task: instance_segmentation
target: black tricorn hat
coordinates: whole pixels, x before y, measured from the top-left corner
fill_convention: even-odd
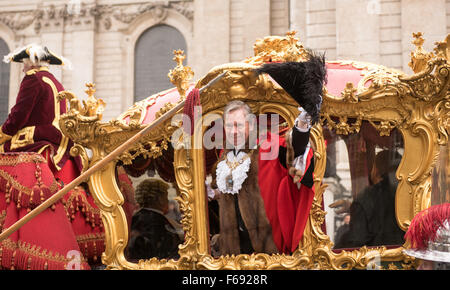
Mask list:
[[[254,71],[257,74],[266,73],[276,81],[300,106],[304,108],[311,117],[312,125],[319,121],[320,108],[322,101],[323,87],[326,82],[327,73],[324,54],[318,54],[308,50],[309,60],[301,62],[266,63]]]
[[[48,63],[51,65],[65,65],[62,57],[58,56],[49,50],[47,47],[34,44],[30,44],[11,53],[4,57],[4,62],[23,62],[24,59],[30,59],[32,63],[37,63],[43,61]]]

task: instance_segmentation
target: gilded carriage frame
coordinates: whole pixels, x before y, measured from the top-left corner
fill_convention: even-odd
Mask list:
[[[403,253],[403,247],[389,249],[382,247],[369,248],[364,247],[351,251],[333,252],[331,240],[321,229],[326,213],[321,206],[323,193],[327,185],[322,182],[326,164],[326,153],[321,124],[325,122],[339,134],[348,134],[359,131],[362,120],[367,120],[377,129],[380,135],[388,135],[393,128],[399,129],[404,139],[405,153],[396,175],[399,181],[396,198],[397,223],[405,231],[413,216],[430,205],[431,183],[431,173],[439,153],[439,147],[448,144],[450,113],[449,85],[450,77],[448,48],[450,44],[449,37],[444,41],[436,44],[435,53],[427,53],[422,49],[423,40],[418,33],[415,37],[416,51],[411,54],[411,66],[415,73],[409,76],[398,71],[367,63],[339,61],[334,63],[359,67],[365,72],[364,80],[356,87],[349,82],[339,96],[334,96],[326,91],[321,112],[321,123],[313,127],[311,141],[315,151],[315,196],[303,238],[299,248],[291,255],[269,255],[261,253],[213,258],[208,252],[207,223],[204,181],[203,154],[202,149],[186,149],[181,142],[176,145],[174,153],[174,170],[180,194],[178,198],[183,215],[182,223],[185,234],[185,241],[179,248],[180,259],[176,260],[159,260],[154,258],[133,263],[126,260],[124,252],[128,238],[126,217],[121,206],[124,200],[115,180],[115,167],[118,160],[126,164],[140,155],[151,158],[159,156],[167,147],[172,134],[178,127],[169,120],[163,123],[104,169],[93,174],[89,180],[89,185],[97,204],[101,209],[106,239],[106,249],[101,258],[108,269],[337,269],[368,268],[376,257],[389,263],[388,268],[410,268],[415,266],[416,261]],[[204,118],[209,113],[220,113],[227,102],[233,99],[247,100],[254,113],[274,112],[280,114],[291,127],[298,111],[295,102],[280,88],[263,76],[255,77],[250,70],[268,59],[275,61],[301,61],[305,56],[305,51],[293,33],[289,33],[284,37],[266,37],[255,44],[255,56],[240,63],[225,64],[214,68],[195,85],[200,88],[225,70],[225,76],[216,84],[202,93],[201,100]],[[145,108],[152,101],[151,97],[136,104],[121,116],[129,116],[129,122],[125,123],[117,119],[103,124],[97,110],[92,88],[88,93],[93,102],[82,108],[74,95],[66,91],[60,95],[70,100],[71,110],[60,119],[61,130],[77,144],[70,153],[81,156],[86,166],[91,166],[103,158],[115,148],[143,128],[142,121]],[[177,51],[176,58],[178,65],[169,75],[179,90],[182,101],[186,90],[186,84],[192,76],[190,68],[182,66],[182,55]],[[196,126],[192,141],[196,143],[206,127]],[[177,104],[167,103],[158,114],[162,115]],[[418,150],[426,154],[414,154]],[[90,157],[86,148],[92,151]]]

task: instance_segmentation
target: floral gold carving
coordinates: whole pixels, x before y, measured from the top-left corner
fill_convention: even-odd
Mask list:
[[[299,39],[295,37],[296,31],[287,32],[285,37],[279,36],[269,36],[262,39],[258,39],[255,43],[253,47],[254,51],[254,56],[243,61],[251,64],[258,65],[266,62],[289,61],[299,61],[306,60],[308,56],[307,52],[304,47],[299,41]]]
[[[174,69],[169,72],[168,76],[170,80],[177,88],[181,98],[184,99],[186,96],[186,92],[188,89],[190,80],[193,78],[194,74],[192,70],[189,66],[184,66],[183,63],[186,57],[183,50],[174,50],[173,52],[174,56],[173,60],[176,61],[177,65]]]
[[[414,39],[412,42],[416,47],[415,51],[411,53],[411,60],[408,64],[410,68],[415,72],[413,73],[417,73],[425,69],[426,66],[428,61],[433,58],[434,54],[432,53],[426,52],[423,47],[424,40],[422,36],[423,36],[423,33],[419,32],[418,33],[414,33],[412,34]]]
[[[344,101],[347,102],[352,103],[356,103],[358,102],[358,98],[356,96],[357,89],[355,88],[354,87],[353,83],[349,82],[350,83],[347,83],[345,88],[342,92],[341,95]]]
[[[108,269],[356,269],[381,268],[373,263],[377,258],[387,263],[382,269],[410,269],[417,266],[417,261],[403,253],[403,246],[395,248],[377,247],[363,247],[352,250],[336,252],[330,239],[322,230],[327,210],[322,209],[323,194],[327,186],[323,181],[326,165],[326,147],[322,129],[325,124],[338,134],[346,135],[359,132],[363,121],[368,121],[375,127],[381,136],[388,136],[394,128],[400,131],[405,142],[404,155],[396,174],[399,181],[396,196],[396,213],[398,225],[405,231],[413,216],[430,205],[431,183],[431,173],[438,157],[440,146],[448,144],[450,112],[449,85],[450,80],[446,40],[436,46],[435,54],[421,61],[412,61],[417,72],[412,75],[374,64],[351,61],[337,61],[331,63],[344,65],[349,64],[361,70],[362,78],[358,84],[348,84],[341,95],[333,96],[325,88],[320,123],[311,128],[311,145],[315,150],[315,166],[314,177],[315,195],[303,237],[296,251],[290,255],[255,253],[251,255],[229,255],[217,257],[210,256],[204,181],[205,175],[203,150],[186,147],[182,142],[174,144],[174,170],[179,192],[177,199],[183,212],[182,225],[185,232],[185,240],[179,247],[180,258],[176,260],[152,259],[131,263],[124,258],[124,250],[129,237],[124,211],[121,206],[124,201],[115,181],[115,163],[90,177],[89,184],[94,197],[101,210],[105,228],[106,250],[101,259]],[[304,49],[292,32],[283,37],[275,36],[258,40],[255,46],[255,55],[239,63],[224,64],[213,68],[197,82],[196,87],[201,88],[221,73],[228,71],[216,84],[201,93],[202,118],[207,118],[209,114],[221,115],[226,104],[232,100],[244,100],[255,114],[278,113],[291,127],[298,113],[296,102],[282,89],[263,75],[255,76],[251,71],[265,61],[304,60]],[[76,143],[92,151],[89,166],[106,155],[142,128],[142,120],[148,106],[157,102],[157,94],[135,104],[117,119],[106,123],[101,123],[98,116],[86,116],[81,114],[85,108],[68,92],[66,96],[71,105],[71,110],[61,117],[61,130]],[[132,162],[139,154],[153,159],[163,153],[173,132],[179,128],[166,121],[118,159],[124,163]],[[195,129],[191,141],[201,138],[206,128],[200,124]],[[158,116],[169,110],[172,104],[163,106]],[[421,35],[416,34],[417,46],[422,46]]]

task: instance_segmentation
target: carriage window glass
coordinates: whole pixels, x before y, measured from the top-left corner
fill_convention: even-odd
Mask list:
[[[203,125],[209,126],[204,133],[203,138],[206,178],[205,184],[208,203],[208,221],[210,253],[214,257],[229,255],[260,253],[273,254],[278,253],[291,254],[299,247],[309,211],[307,206],[313,199],[312,184],[307,184],[308,176],[312,176],[311,159],[305,158],[305,168],[304,183],[300,187],[294,184],[286,166],[288,157],[285,141],[290,135],[290,128],[285,120],[278,114],[269,112],[259,115],[248,113],[244,103],[239,101],[228,104],[224,110],[226,118],[217,114],[214,118],[206,115]],[[304,156],[313,156],[306,145],[302,152],[308,152]],[[309,201],[299,196],[312,197]],[[306,143],[310,135],[305,135]],[[209,123],[206,119],[213,121]]]
[[[439,155],[438,159],[432,173],[431,201],[432,205],[441,204],[450,202],[450,147],[448,144],[445,146],[440,146]]]
[[[325,222],[326,226],[326,232],[334,244],[334,249],[358,248],[363,246],[400,245],[404,243],[403,237],[404,233],[397,224],[395,212],[395,198],[398,182],[395,174],[403,156],[404,148],[402,135],[397,129],[393,129],[388,136],[381,136],[371,123],[363,121],[360,132],[346,135],[337,135],[334,131],[329,129],[328,125],[324,126],[324,135],[327,148],[327,165],[323,182],[329,185],[324,193],[324,209],[327,213]]]
[[[127,221],[129,239],[125,251],[126,258],[133,263],[141,259],[157,258],[162,259],[179,259],[178,246],[184,242],[184,232],[181,224],[182,214],[177,199],[180,194],[175,178],[173,166],[173,149],[171,145],[162,155],[156,158],[146,158],[139,156],[133,160],[132,164],[127,165],[119,164],[116,169],[116,180],[124,198],[123,207]]]
[[[9,96],[9,91],[10,69],[10,64],[2,62],[0,64],[0,124],[5,121],[8,114]],[[0,55],[6,55],[9,53],[9,49],[5,41],[0,38]]]

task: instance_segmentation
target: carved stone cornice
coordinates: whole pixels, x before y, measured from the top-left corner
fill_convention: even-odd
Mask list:
[[[34,32],[39,33],[44,29],[61,29],[66,25],[79,26],[81,25],[102,27],[107,30],[111,29],[114,21],[124,24],[129,24],[142,14],[146,13],[150,13],[152,18],[155,18],[157,23],[163,21],[167,16],[169,9],[177,11],[192,22],[194,13],[192,0],[179,1],[170,1],[168,0],[150,3],[146,2],[126,4],[101,5],[94,3],[87,3],[74,1],[61,5],[56,5],[52,4],[44,6],[38,6],[35,10],[15,11],[8,11],[0,12],[0,21],[6,25],[14,31],[21,31],[30,27],[34,24]]]
[[[164,20],[167,16],[167,12],[169,9],[173,9],[180,13],[188,19],[192,21],[194,13],[193,8],[193,1],[160,1],[156,2],[140,4],[126,5],[122,8],[115,10],[112,16],[118,21],[128,24],[134,21],[136,18],[145,13],[151,13],[152,18],[156,19],[156,22],[160,22]]]
[[[0,22],[4,24],[14,31],[22,30],[30,26],[35,20],[38,12],[34,11],[26,11],[24,12],[1,12],[0,15]]]

